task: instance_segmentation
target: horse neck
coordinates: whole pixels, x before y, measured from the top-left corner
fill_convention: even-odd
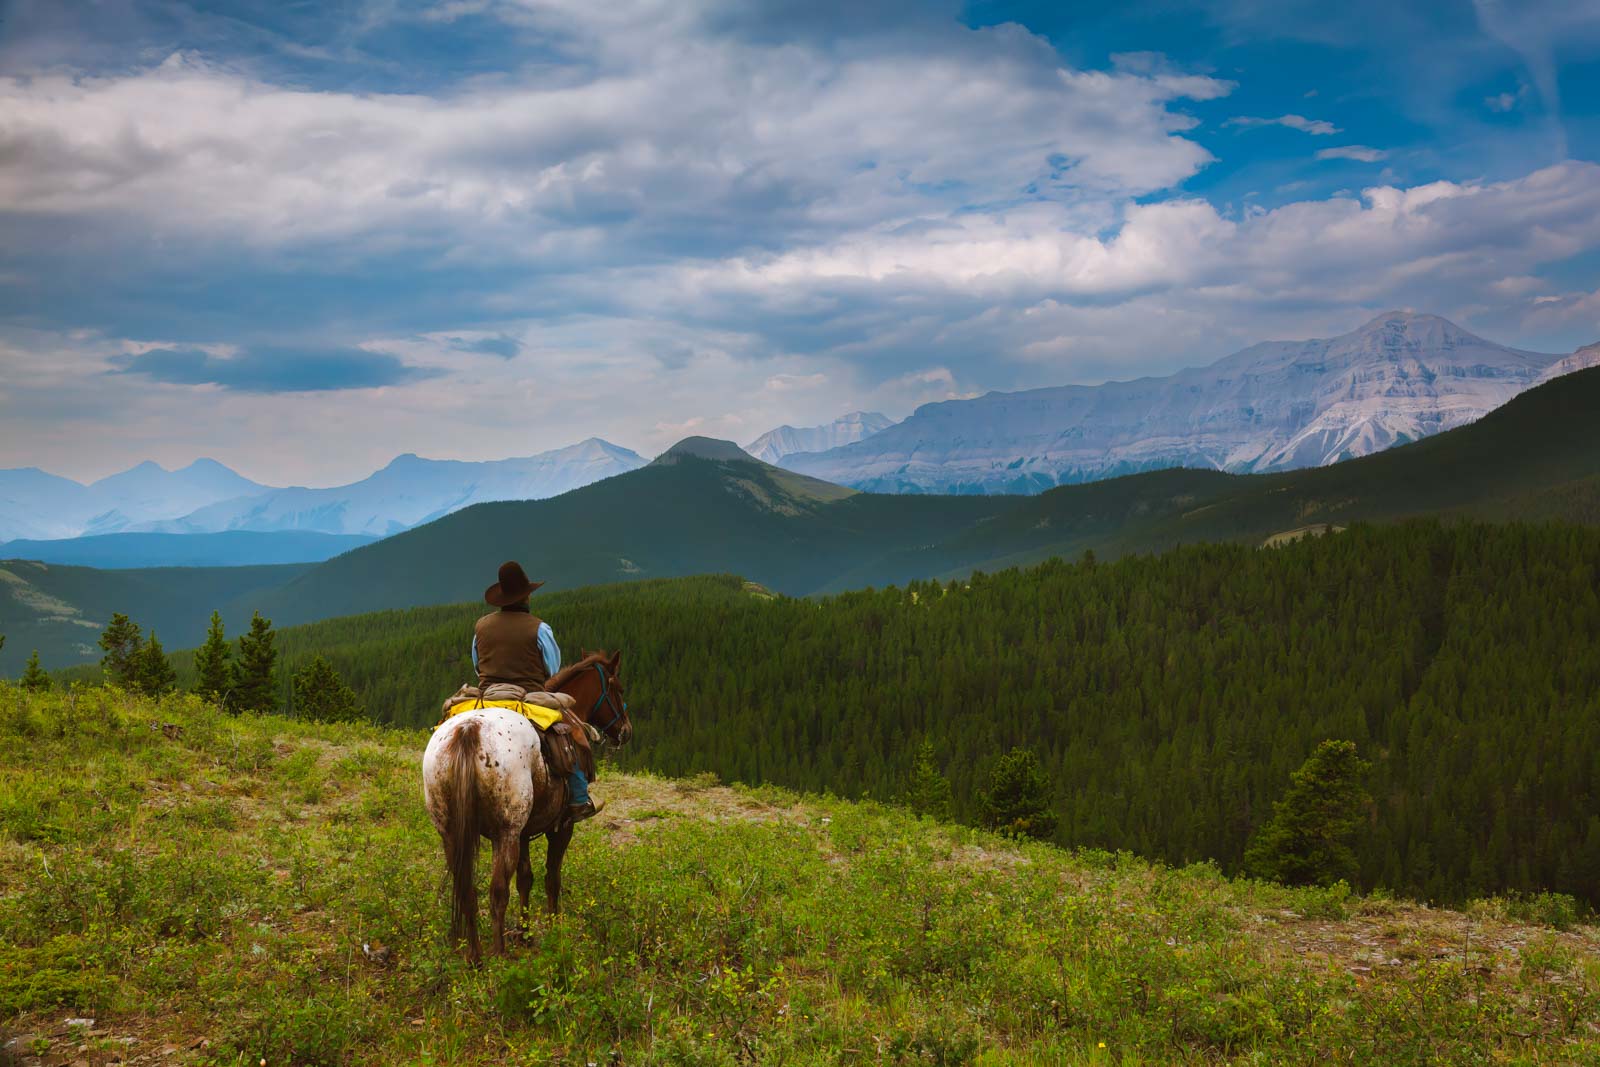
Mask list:
[[[592,665],[575,672],[557,691],[572,697],[575,702],[577,715],[587,723],[600,692],[595,670]]]

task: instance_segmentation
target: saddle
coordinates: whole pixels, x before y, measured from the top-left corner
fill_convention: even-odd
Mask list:
[[[453,715],[472,710],[495,707],[518,711],[529,719],[541,733],[541,752],[552,776],[559,780],[569,777],[575,768],[581,766],[592,781],[597,775],[591,746],[600,736],[597,730],[577,717],[574,698],[566,694],[548,692],[540,689],[528,690],[510,683],[497,683],[483,688],[466,684],[444,702],[440,724]]]

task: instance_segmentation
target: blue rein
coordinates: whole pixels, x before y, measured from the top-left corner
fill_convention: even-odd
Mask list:
[[[599,676],[600,684],[600,693],[589,714],[591,722],[603,704],[608,704],[609,689],[604,669],[600,664],[595,664],[594,668]],[[613,707],[613,713],[611,719],[603,726],[596,727],[603,733],[609,731],[625,713],[627,705],[624,700],[620,711]]]

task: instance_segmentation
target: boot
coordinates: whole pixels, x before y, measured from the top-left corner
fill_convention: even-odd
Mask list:
[[[600,813],[605,807],[604,800],[597,803],[591,801],[587,803],[569,805],[567,810],[568,820],[574,824],[588,819]]]

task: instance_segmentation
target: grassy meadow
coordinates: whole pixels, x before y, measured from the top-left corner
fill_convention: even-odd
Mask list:
[[[893,806],[639,775],[603,775],[596,792],[612,806],[578,831],[566,868],[566,911],[552,923],[540,915],[508,956],[471,969],[446,944],[441,852],[419,797],[424,732],[224,715],[185,696],[152,703],[99,687],[37,696],[0,686],[0,1064],[739,1064],[1600,1063],[1600,931],[1582,925],[1566,897],[1483,901],[1457,913],[1334,890],[1295,890],[1224,878],[1210,865],[1171,870],[1124,854],[1067,851],[920,820]]]

